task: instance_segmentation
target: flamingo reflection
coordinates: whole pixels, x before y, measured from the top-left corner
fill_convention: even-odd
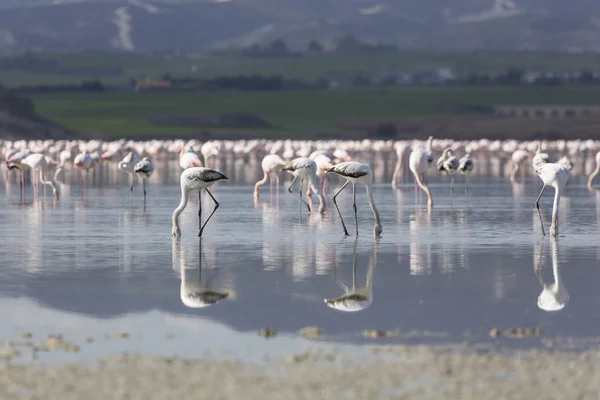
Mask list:
[[[545,311],[557,311],[562,309],[569,303],[569,295],[559,274],[558,259],[558,240],[554,238],[555,239],[551,239],[551,249],[554,283],[550,284],[545,283],[542,276],[542,255],[543,243],[540,247],[540,252],[538,264],[534,264],[536,273],[543,289],[537,300],[537,304],[539,308]]]
[[[358,238],[356,238],[354,243],[353,250],[352,288],[348,288],[347,286],[340,282],[340,286],[345,290],[345,294],[337,298],[324,300],[328,307],[336,309],[340,311],[349,312],[354,312],[363,310],[369,307],[373,301],[373,290],[372,290],[374,270],[377,264],[378,246],[376,240],[373,245],[373,254],[367,270],[366,286],[357,288],[356,285],[356,257]]]
[[[204,308],[218,303],[224,299],[235,299],[235,292],[231,290],[212,288],[211,281],[214,275],[209,277],[204,284],[202,281],[202,242],[199,240],[198,269],[197,279],[192,272],[192,268],[186,268],[184,259],[180,256],[180,270],[181,276],[180,297],[183,304],[188,307],[193,308]],[[177,252],[181,256],[180,242],[173,238],[173,255],[174,269],[177,262]]]

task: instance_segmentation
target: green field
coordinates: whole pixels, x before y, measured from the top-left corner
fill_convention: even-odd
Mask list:
[[[141,93],[51,94],[31,96],[39,113],[76,131],[91,133],[107,138],[134,137],[149,135],[174,136],[207,130],[214,134],[234,132],[265,136],[281,135],[304,136],[321,132],[342,132],[341,124],[357,124],[364,121],[391,120],[409,116],[431,116],[454,114],[453,108],[459,105],[532,104],[600,104],[600,87],[447,87],[418,87],[324,90],[320,91],[251,92]],[[200,127],[169,127],[152,125],[147,121],[148,116],[167,115],[197,115],[212,116],[227,112],[245,112],[261,117],[273,125],[275,129],[204,129]]]
[[[372,75],[382,71],[391,70],[410,72],[419,66],[448,67],[460,76],[471,72],[492,73],[504,72],[509,67],[518,67],[534,71],[563,71],[573,69],[600,69],[600,55],[586,54],[516,53],[459,53],[437,54],[413,52],[391,52],[387,51],[357,54],[326,54],[312,56],[256,59],[238,56],[218,56],[207,54],[199,54],[195,56],[174,56],[89,52],[68,54],[64,53],[35,54],[35,57],[55,59],[59,66],[67,68],[80,67],[110,67],[119,66],[123,68],[123,74],[108,76],[98,76],[81,74],[31,73],[0,70],[0,82],[6,86],[12,87],[25,84],[43,84],[76,83],[89,79],[99,79],[108,84],[125,84],[132,78],[139,79],[155,79],[166,73],[178,76],[213,77],[219,75],[260,74],[266,75],[281,74],[287,77],[314,80],[321,77],[343,79],[360,74]],[[192,73],[192,65],[197,66],[197,71]]]

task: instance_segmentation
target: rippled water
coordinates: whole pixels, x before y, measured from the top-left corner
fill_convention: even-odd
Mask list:
[[[542,327],[546,337],[596,337],[600,330],[600,314],[598,224],[600,217],[600,192],[589,192],[577,176],[570,181],[560,204],[560,236],[555,242],[542,236],[534,203],[541,185],[531,178],[526,185],[511,185],[505,178],[473,177],[468,195],[460,178],[451,197],[447,178],[429,178],[436,206],[430,213],[410,182],[395,190],[377,183],[373,194],[382,217],[383,235],[379,240],[372,239],[373,219],[362,187],[357,194],[360,237],[345,237],[330,199],[325,215],[300,213],[297,197],[283,191],[271,200],[267,184],[258,203],[253,202],[251,184],[231,182],[217,184],[213,193],[221,204],[199,243],[196,194],[181,217],[183,239],[177,241],[171,237],[171,213],[179,202],[178,169],[172,168],[168,176],[160,175],[149,187],[145,206],[138,186],[131,196],[125,175],[113,184],[100,174],[87,180],[83,192],[78,185],[64,185],[61,201],[31,201],[31,188],[22,202],[17,184],[0,187],[0,213],[2,224],[0,243],[0,315],[3,321],[0,334],[10,338],[23,331],[41,333],[60,332],[79,338],[91,336],[99,339],[86,354],[98,354],[123,349],[189,354],[217,348],[234,351],[239,357],[250,356],[257,346],[270,346],[278,351],[292,351],[304,345],[296,336],[298,329],[315,324],[326,333],[322,341],[347,344],[373,341],[362,337],[363,329],[400,330],[401,335],[381,341],[388,343],[494,342],[488,335],[490,328]],[[536,306],[543,284],[552,285],[557,273],[570,299],[561,311],[547,312]],[[226,299],[205,308],[187,308],[181,300],[181,285],[193,291],[208,288],[229,295]],[[371,305],[358,312],[345,312],[328,307],[324,300],[336,298],[355,287]],[[350,232],[354,231],[351,188],[337,198]],[[550,223],[553,190],[549,190],[541,203],[547,230]],[[268,327],[279,329],[280,338],[267,342],[256,334],[259,329]],[[101,339],[124,330],[133,336],[129,342]],[[518,340],[499,339],[507,344],[540,345],[541,338]],[[203,195],[203,210],[211,210],[213,201]],[[332,190],[340,185],[332,181]]]

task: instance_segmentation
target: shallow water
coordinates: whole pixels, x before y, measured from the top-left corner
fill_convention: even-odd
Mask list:
[[[376,184],[373,193],[382,218],[383,234],[377,241],[373,237],[373,218],[362,186],[357,191],[360,237],[345,237],[329,196],[325,215],[308,214],[295,197],[283,190],[271,200],[268,185],[262,187],[260,201],[253,202],[251,184],[235,181],[218,184],[212,192],[221,204],[198,243],[197,195],[193,194],[181,218],[182,240],[174,240],[171,235],[171,213],[179,202],[178,169],[152,178],[145,206],[138,186],[131,196],[124,176],[117,185],[99,177],[87,180],[83,193],[77,184],[64,185],[61,201],[32,201],[30,190],[21,202],[18,185],[0,186],[0,214],[3,228],[0,232],[0,318],[0,338],[12,339],[25,330],[39,335],[59,332],[78,341],[88,336],[96,338],[78,358],[124,350],[141,350],[161,354],[195,354],[214,349],[231,351],[236,357],[251,358],[265,347],[276,354],[296,351],[307,344],[296,333],[305,326],[319,326],[325,333],[321,341],[341,344],[366,343],[450,343],[454,342],[499,343],[510,346],[542,346],[542,338],[512,339],[488,337],[491,328],[542,327],[545,337],[596,338],[600,332],[600,293],[595,286],[600,280],[597,224],[600,219],[600,192],[588,192],[581,179],[571,179],[560,203],[560,237],[555,241],[542,236],[534,203],[541,185],[532,178],[524,185],[512,185],[504,178],[474,177],[468,194],[459,178],[451,195],[447,178],[429,177],[435,204],[429,213],[421,195],[416,195],[411,182],[394,191],[388,185]],[[560,311],[547,312],[536,306],[543,282],[553,284],[556,271],[570,299]],[[186,286],[196,291],[199,286],[229,294],[226,299],[205,308],[187,308],[181,300],[182,270]],[[323,300],[337,298],[353,288],[353,283],[372,304],[359,312],[345,312],[328,307]],[[337,198],[350,233],[355,233],[350,186]],[[399,330],[399,336],[376,340],[363,338],[363,329]],[[541,203],[545,226],[549,230],[553,193],[550,188]],[[277,328],[280,337],[269,342],[257,336],[257,330],[268,327]],[[204,218],[213,207],[211,199],[203,194]],[[113,339],[119,330],[132,335],[126,340]],[[370,280],[373,293],[365,288]],[[334,179],[331,190],[340,186]]]

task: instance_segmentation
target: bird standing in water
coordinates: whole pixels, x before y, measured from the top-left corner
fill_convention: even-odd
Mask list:
[[[473,171],[474,167],[474,163],[472,159],[469,154],[467,154],[459,160],[458,171],[466,177],[466,190],[468,191],[469,176],[472,171]]]
[[[300,157],[289,162],[282,170],[290,172],[294,177],[288,189],[289,192],[292,193],[292,186],[299,177],[301,180],[299,195],[299,200],[307,206],[309,214],[311,211],[310,205],[302,199],[302,192],[304,180],[307,180],[313,191],[316,193],[320,203],[319,211],[324,213],[325,207],[324,200],[322,196],[315,186],[317,165],[314,161],[306,157]]]
[[[534,165],[535,171],[542,181],[543,185],[540,193],[536,201],[536,207],[540,218],[542,233],[545,236],[542,217],[539,207],[539,202],[546,186],[553,186],[555,190],[555,194],[552,215],[552,221],[550,230],[550,234],[553,238],[558,236],[558,210],[561,193],[565,186],[569,178],[569,173],[567,169],[561,165],[554,163],[539,163]]]
[[[459,161],[457,157],[452,154],[452,150],[450,148],[446,148],[443,152],[441,157],[437,160],[436,166],[439,171],[445,171],[447,175],[451,176],[451,183],[450,190],[452,193],[453,189],[454,174],[458,169],[459,165]]]
[[[223,174],[217,171],[203,167],[191,167],[183,171],[180,178],[181,196],[180,204],[174,211],[172,217],[172,235],[178,238],[181,237],[181,233],[178,221],[179,216],[187,206],[189,193],[191,191],[198,191],[199,205],[198,215],[199,221],[199,232],[198,236],[201,237],[204,229],[206,225],[219,206],[219,204],[211,193],[208,188],[220,181],[228,181],[229,179]],[[202,212],[201,193],[202,189],[206,191],[214,202],[215,206],[212,212],[203,224],[201,217]]]
[[[371,169],[368,165],[353,161],[348,161],[336,165],[328,169],[326,173],[334,173],[339,175],[346,179],[346,182],[334,196],[333,200],[341,220],[345,235],[349,236],[347,229],[336,201],[337,197],[348,184],[352,182],[353,190],[353,205],[355,217],[356,229],[356,236],[358,236],[358,225],[356,201],[356,185],[359,184],[365,185],[369,203],[375,218],[374,236],[379,237],[382,232],[382,227],[379,214],[374,202],[372,191],[373,174]]]
[[[143,186],[144,200],[146,196],[145,181],[152,176],[155,168],[152,162],[148,157],[145,157],[135,165],[133,169],[134,173],[138,176],[142,178]]]

